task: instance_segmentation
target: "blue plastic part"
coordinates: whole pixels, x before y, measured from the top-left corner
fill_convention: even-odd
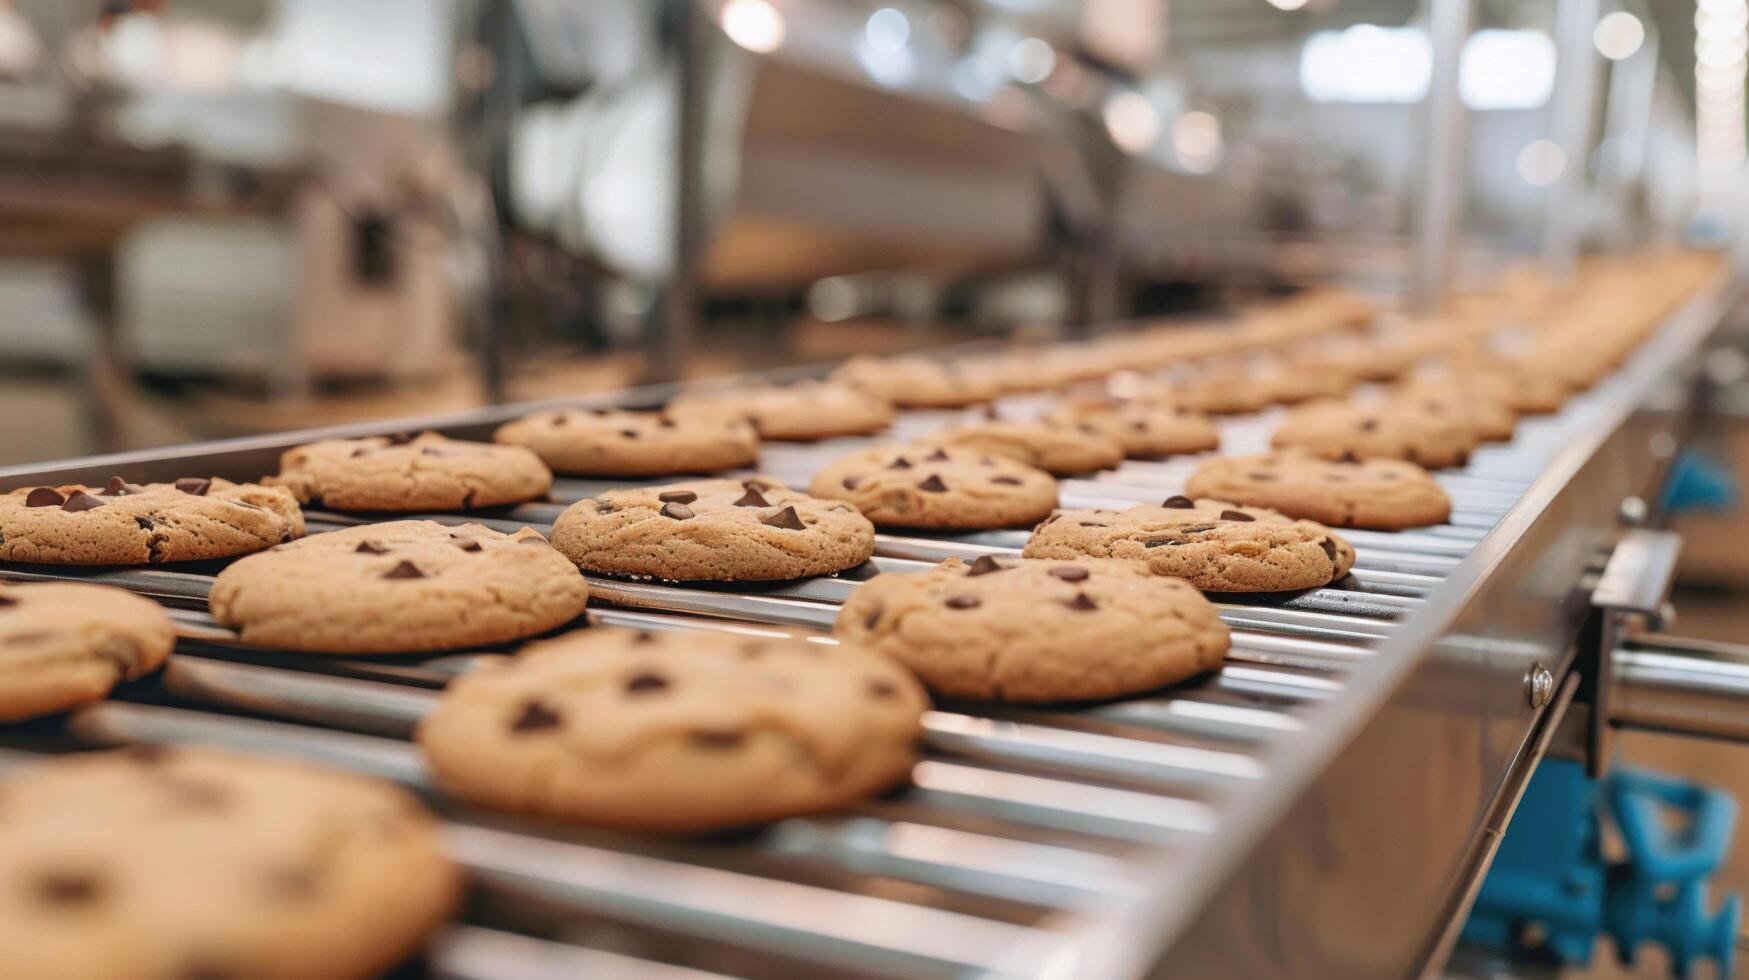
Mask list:
[[[1631,963],[1639,946],[1650,941],[1666,947],[1674,972],[1684,977],[1697,959],[1713,958],[1722,977],[1731,975],[1742,902],[1735,894],[1725,897],[1717,913],[1708,915],[1708,878],[1717,872],[1728,848],[1736,815],[1736,801],[1720,791],[1632,768],[1617,767],[1599,782],[1586,777],[1581,764],[1546,759],[1534,774],[1481,889],[1463,934],[1466,941],[1506,950],[1534,951],[1542,958],[1570,964],[1587,964],[1600,934],[1610,934],[1623,960]],[[1620,861],[1607,860],[1602,845],[1604,820],[1616,829],[1627,853]]]
[[[1694,449],[1686,449],[1678,456],[1667,477],[1661,493],[1661,502],[1666,512],[1672,514],[1687,512],[1727,512],[1736,509],[1740,498],[1740,490],[1733,470],[1708,454]]]

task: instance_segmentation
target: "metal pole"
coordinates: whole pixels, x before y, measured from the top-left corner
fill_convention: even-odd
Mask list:
[[[647,350],[646,381],[670,381],[678,379],[693,337],[697,311],[697,270],[701,230],[704,87],[712,38],[705,32],[711,29],[695,0],[670,0],[669,9],[675,92],[673,160],[674,173],[670,271],[653,307]]]
[[[1633,639],[1614,652],[1615,689],[1612,696],[1611,719],[1616,725],[1737,741],[1749,741],[1749,649],[1735,645],[1658,636]]]
[[[1423,180],[1417,218],[1414,264],[1414,293],[1417,304],[1426,310],[1440,305],[1449,287],[1453,254],[1461,226],[1461,206],[1464,184],[1467,121],[1459,90],[1459,59],[1472,22],[1472,0],[1429,0],[1430,32],[1433,57],[1432,73],[1426,103]]]
[[[1598,74],[1592,35],[1599,16],[1599,0],[1557,0],[1555,35],[1557,65],[1551,109],[1553,138],[1565,162],[1545,201],[1542,255],[1545,272],[1555,283],[1565,283],[1573,279],[1583,230],[1586,179],[1592,136],[1592,125]]]

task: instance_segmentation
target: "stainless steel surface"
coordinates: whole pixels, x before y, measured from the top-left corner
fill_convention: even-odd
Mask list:
[[[1625,641],[1613,649],[1614,679],[1611,720],[1615,725],[1749,742],[1749,646],[1643,635]]]
[[[1473,0],[1449,0],[1429,4],[1429,30],[1432,52],[1431,81],[1425,100],[1424,137],[1425,150],[1415,234],[1414,283],[1416,303],[1426,309],[1436,308],[1445,299],[1453,269],[1455,247],[1461,228],[1466,151],[1467,111],[1459,92],[1459,68],[1464,45],[1470,36],[1473,16]]]
[[[1591,597],[1591,605],[1601,612],[1598,642],[1587,667],[1594,675],[1591,690],[1591,702],[1585,758],[1589,770],[1594,776],[1606,770],[1610,756],[1612,705],[1615,693],[1613,652],[1636,625],[1661,615],[1674,580],[1682,543],[1680,536],[1671,532],[1635,527],[1625,533],[1612,551]]]
[[[746,836],[702,842],[647,840],[542,824],[499,825],[442,797],[406,738],[443,683],[481,658],[307,658],[248,648],[204,614],[207,572],[0,566],[0,576],[104,580],[171,604],[182,640],[158,687],[141,691],[142,703],[113,702],[74,713],[64,730],[75,742],[196,741],[304,755],[393,779],[430,793],[452,825],[450,840],[488,891],[533,899],[581,922],[609,921],[642,937],[701,951],[687,965],[738,973],[727,949],[764,958],[754,973],[845,969],[875,976],[1006,974],[1037,976],[1399,976],[1420,969],[1480,868],[1538,747],[1545,712],[1525,695],[1536,665],[1548,666],[1557,693],[1575,681],[1566,654],[1584,608],[1584,583],[1617,538],[1616,501],[1649,488],[1653,471],[1630,411],[1716,325],[1722,298],[1711,292],[1690,304],[1620,373],[1552,417],[1527,419],[1512,440],[1439,477],[1457,504],[1451,524],[1399,534],[1353,532],[1358,567],[1348,580],[1295,595],[1215,597],[1235,639],[1229,662],[1207,679],[1107,705],[940,705],[925,718],[924,754],[910,790],[838,814],[786,822]],[[817,636],[856,582],[875,574],[905,574],[938,557],[1016,551],[1023,531],[962,535],[882,534],[873,563],[835,578],[721,589],[594,578],[591,621],[648,628]],[[0,471],[0,486],[200,471],[249,479],[271,469],[274,451],[309,434]],[[1070,501],[1124,504],[1178,494],[1196,459],[1131,464],[1063,488]],[[858,440],[774,450],[768,468],[796,482]],[[1222,420],[1226,452],[1257,448],[1278,413]],[[519,507],[484,519],[493,526],[549,528],[561,505]],[[477,436],[518,407],[437,420],[451,434]],[[561,480],[555,499],[580,499],[613,483]],[[364,520],[356,515],[311,512],[312,534]],[[917,413],[899,421],[906,433],[946,423],[952,413]],[[661,396],[648,388],[623,394],[628,402]]]

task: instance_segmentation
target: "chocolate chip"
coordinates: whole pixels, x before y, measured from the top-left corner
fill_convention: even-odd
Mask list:
[[[128,495],[139,492],[142,488],[128,483],[118,476],[112,476],[106,483],[102,494],[106,496],[119,496]]]
[[[205,496],[210,489],[212,480],[204,478],[190,478],[178,478],[174,484],[175,488],[182,492],[197,496]]]
[[[388,549],[383,548],[369,541],[365,541],[358,544],[354,549],[356,553],[375,555],[380,555],[388,553]]]
[[[82,491],[77,491],[68,497],[61,509],[66,512],[83,512],[107,505],[105,501],[98,497]]]
[[[60,871],[43,873],[36,882],[36,894],[42,903],[57,906],[76,906],[90,904],[99,898],[102,890],[100,881],[95,875],[87,872]]]
[[[1182,539],[1167,537],[1158,537],[1146,539],[1143,546],[1149,549],[1164,546],[1178,546],[1190,543]]]
[[[39,487],[30,491],[26,498],[26,507],[36,507],[59,506],[65,502],[65,498],[57,491],[51,488]]]
[[[897,686],[890,681],[877,679],[868,682],[866,689],[870,697],[878,699],[888,699],[894,697],[898,692]]]
[[[547,707],[537,700],[530,700],[524,704],[520,714],[510,723],[510,731],[515,732],[522,732],[543,730],[557,728],[562,725],[562,717],[557,711]]]
[[[635,439],[639,437],[639,432],[630,429],[620,430],[619,435],[628,439]]]
[[[428,446],[422,447],[420,451],[422,455],[430,457],[441,457],[447,455],[444,451],[438,448]]]
[[[787,506],[774,514],[761,519],[761,523],[770,526],[784,529],[803,530],[805,526],[793,506]]]
[[[1166,508],[1177,509],[1194,509],[1195,503],[1189,498],[1182,495],[1174,495],[1163,502],[1162,506]]]
[[[18,600],[4,595],[0,595],[0,608],[7,608],[15,606],[18,604]]]
[[[1358,463],[1360,458],[1351,450],[1345,450],[1338,458],[1338,462]]]
[[[687,490],[677,490],[675,491],[666,491],[658,494],[658,501],[685,504],[695,502],[698,498],[697,493]]]
[[[1072,600],[1064,601],[1063,605],[1072,610],[1081,611],[1092,611],[1098,608],[1094,601],[1084,593],[1077,593],[1076,597]]]
[[[862,477],[853,476],[847,476],[842,481],[842,486],[847,490],[854,490],[863,483]]]
[[[1017,486],[1023,484],[1019,478],[1008,476],[998,476],[991,479],[992,484]]]
[[[169,749],[162,745],[150,743],[139,743],[126,746],[117,750],[118,754],[132,762],[143,765],[155,765],[164,761],[170,754]]]
[[[660,511],[660,515],[676,520],[686,520],[694,517],[696,513],[683,504],[675,503],[664,504]]]
[[[905,456],[899,456],[885,468],[892,469],[910,469],[913,465]]]
[[[669,429],[677,427],[674,420],[665,416],[663,416],[657,419],[657,425],[661,428]]]
[[[392,569],[381,577],[387,579],[419,579],[425,577],[424,573],[410,561],[402,560]]]
[[[1007,566],[1001,565],[994,556],[987,555],[977,558],[967,571],[967,577],[974,577],[1001,571],[1007,570]]]
[[[646,630],[639,630],[633,636],[630,642],[634,645],[645,645],[654,644],[657,638],[655,634]]]
[[[349,454],[349,458],[359,458],[365,456],[371,451],[370,447],[361,447],[355,449]]]
[[[1131,430],[1138,432],[1146,432],[1148,429],[1148,422],[1145,420],[1136,420],[1131,425]]]
[[[1198,533],[1214,529],[1219,525],[1209,523],[1188,526],[1179,530],[1183,533]]]
[[[925,457],[926,461],[947,461],[950,455],[942,448],[938,447]]]
[[[1253,471],[1247,475],[1253,480],[1260,482],[1274,482],[1277,478],[1274,474]]]
[[[1098,522],[1092,522],[1080,521],[1082,522],[1077,522],[1079,527],[1107,527],[1107,524]]]
[[[472,539],[467,541],[459,542],[456,546],[465,552],[476,553],[483,551],[483,545],[478,541]]]
[[[1047,574],[1065,581],[1075,582],[1087,580],[1090,576],[1090,572],[1083,567],[1070,565],[1051,568]]]
[[[1077,428],[1084,434],[1095,435],[1099,435],[1099,430],[1090,424],[1082,422],[1077,424]]]
[[[1376,430],[1378,423],[1376,419],[1369,418],[1361,420],[1357,426],[1363,431],[1372,431]]]
[[[745,493],[734,502],[734,506],[749,507],[765,507],[771,505],[756,486],[748,486]]]
[[[1337,558],[1338,550],[1336,545],[1332,539],[1328,538],[1324,538],[1319,543],[1321,548],[1326,554],[1328,558],[1334,562]]]
[[[415,437],[412,433],[403,432],[401,433],[391,434],[385,437],[390,445],[403,445],[412,442]]]
[[[1238,522],[1250,522],[1255,521],[1255,517],[1240,511],[1228,509],[1221,512],[1219,516],[1222,520]]]
[[[933,474],[918,484],[918,489],[929,492],[945,492],[948,488],[944,481],[937,475]]]
[[[617,508],[614,504],[598,503],[595,510],[599,514],[610,514],[616,512]]]
[[[654,673],[641,673],[628,679],[625,685],[625,692],[633,694],[643,694],[667,690],[670,685],[669,681],[661,675]]]
[[[690,733],[689,738],[694,745],[701,748],[720,750],[736,748],[744,742],[746,736],[741,732],[737,731],[707,730],[697,730]]]
[[[968,609],[975,608],[981,605],[981,599],[971,595],[955,595],[947,598],[944,603],[948,608],[957,609]]]

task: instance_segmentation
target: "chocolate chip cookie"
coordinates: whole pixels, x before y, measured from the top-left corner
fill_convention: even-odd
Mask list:
[[[1511,439],[1515,431],[1518,413],[1499,395],[1474,384],[1466,384],[1455,379],[1437,380],[1420,379],[1403,384],[1394,394],[1394,398],[1419,406],[1430,413],[1448,416],[1469,427],[1480,441],[1505,441]]]
[[[303,535],[303,514],[288,490],[209,478],[185,478],[170,484],[132,485],[115,476],[102,489],[77,485],[23,488],[0,497],[0,560],[71,565],[137,565],[222,558],[253,552]]]
[[[419,725],[417,738],[441,783],[452,793],[491,807],[640,831],[693,832],[750,825],[847,805],[905,780],[911,768],[927,699],[917,682],[888,659],[843,645],[835,649],[797,640],[757,639],[715,631],[647,633],[596,627],[531,645],[513,657],[453,681],[434,712]]]
[[[550,471],[535,453],[524,447],[452,440],[429,431],[404,442],[391,437],[325,440],[296,447],[282,454],[280,474],[263,482],[288,487],[301,503],[343,510],[382,512],[447,511],[525,502],[545,498],[553,479]]]
[[[0,721],[16,721],[102,699],[116,683],[132,680],[159,668],[174,646],[175,631],[165,611],[155,603],[119,588],[77,583],[0,584]]]
[[[1001,386],[990,371],[965,370],[951,362],[916,356],[880,358],[860,356],[847,361],[831,373],[831,379],[865,390],[897,406],[913,408],[953,408],[978,404],[992,400],[1001,393]]]
[[[1073,561],[1082,558],[1112,558],[1140,563],[1156,574],[1181,577],[1206,592],[1275,592],[1324,586],[1347,576],[1356,558],[1351,546],[1327,527],[1307,520],[1294,520],[1273,511],[1216,500],[1191,500],[1179,495],[1159,506],[1143,505],[1121,511],[1069,510],[1056,512],[1036,528],[1023,550],[1024,557]]]
[[[940,446],[881,446],[853,453],[828,465],[815,475],[809,490],[816,496],[849,501],[878,526],[922,529],[969,530],[1024,526],[1045,517],[1056,504],[1057,484],[1049,474],[1003,456]]]
[[[1212,451],[1219,447],[1219,431],[1206,415],[1186,407],[1165,402],[1109,398],[1078,398],[1066,402],[1049,412],[1045,419],[1059,424],[1089,427],[1119,442],[1127,459],[1158,460],[1174,455]]]
[[[1212,459],[1202,464],[1186,483],[1186,493],[1194,497],[1226,500],[1275,510],[1290,517],[1312,520],[1333,526],[1393,530],[1439,524],[1450,518],[1451,498],[1426,471],[1412,463],[1390,459],[1371,459],[1361,462],[1331,461],[1300,453],[1279,453]]]
[[[6,818],[0,825],[0,941],[7,975],[45,980],[163,980],[232,977],[320,980],[373,978],[409,959],[459,903],[461,875],[444,854],[437,825],[412,795],[385,783],[286,761],[230,755],[210,749],[137,748],[62,756],[15,771],[3,783]]]
[[[882,575],[858,587],[842,608],[833,631],[841,640],[890,657],[914,671],[934,693],[950,697],[1022,702],[1103,699],[1154,689],[1219,666],[1229,645],[1229,633],[1214,607],[1184,580],[1154,575],[1131,563],[1098,560],[1054,561],[985,556],[967,566],[955,558],[922,573]]]
[[[1387,402],[1321,402],[1294,412],[1272,435],[1272,446],[1293,449],[1334,460],[1357,460],[1375,458],[1398,458],[1433,469],[1462,465],[1479,442],[1473,430],[1463,421],[1400,399]]]
[[[584,611],[589,589],[575,567],[530,528],[509,536],[475,524],[451,527],[430,521],[395,521],[324,533],[238,561],[219,574],[208,597],[211,614],[222,625],[238,628],[244,643],[291,650],[330,653],[397,653],[459,649],[523,639],[570,622]]]
[[[681,417],[659,412],[568,408],[536,412],[501,426],[493,436],[498,443],[529,448],[556,472],[577,476],[638,477],[706,473],[749,466],[757,462],[759,441],[753,427],[743,418],[702,413]]]
[[[684,393],[669,403],[669,412],[679,418],[744,418],[752,424],[762,439],[784,441],[815,441],[828,438],[875,434],[886,428],[894,419],[893,403],[864,389],[841,382],[805,380],[781,386],[769,385],[725,390]]]
[[[935,432],[919,441],[920,445],[949,447],[980,454],[1002,456],[1057,476],[1073,476],[1116,467],[1124,460],[1123,446],[1095,426],[1079,424],[1062,425],[1047,421],[1014,421],[988,420]]]
[[[709,480],[607,492],[572,505],[554,522],[553,545],[585,571],[677,581],[727,581],[782,580],[840,572],[865,562],[873,553],[874,527],[851,506],[790,490],[771,478],[757,477],[745,481]]]

